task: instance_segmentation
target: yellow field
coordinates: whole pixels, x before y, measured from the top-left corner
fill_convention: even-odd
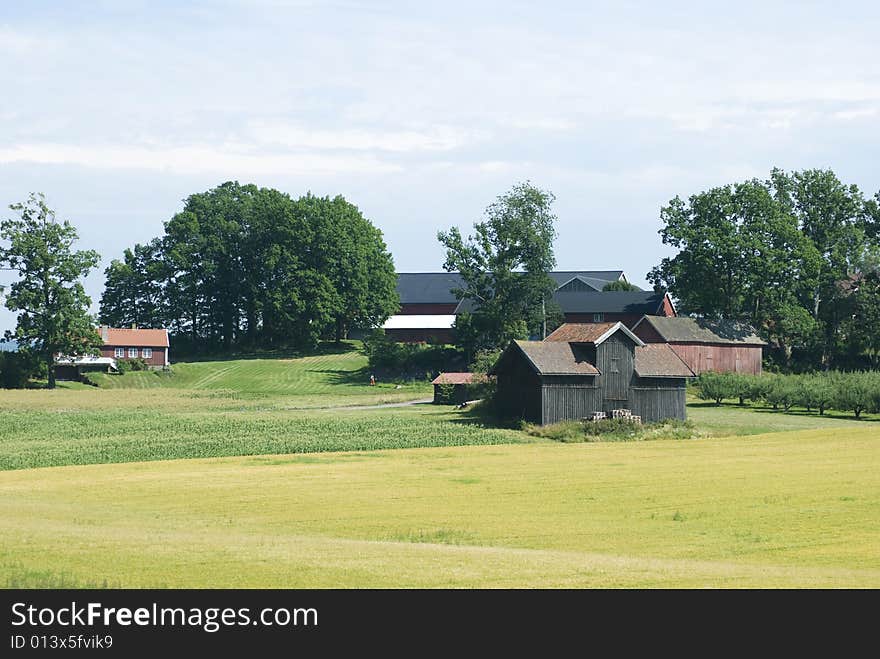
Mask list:
[[[0,472],[0,586],[223,587],[581,587],[585,586],[880,587],[880,430],[874,424],[852,427],[713,439],[603,444],[533,444],[456,447],[95,465]]]

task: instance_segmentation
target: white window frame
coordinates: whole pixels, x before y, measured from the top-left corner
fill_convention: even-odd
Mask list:
[[[115,358],[120,359],[125,357],[125,348],[121,347],[116,347],[114,353]]]
[[[146,347],[142,349],[142,356],[144,359],[148,359],[152,358],[152,348],[146,348]]]
[[[596,323],[600,322],[604,322],[604,313],[594,313],[593,316],[593,322]]]
[[[130,359],[137,358],[138,356],[138,348],[134,347],[136,348],[129,347],[128,350],[128,356]]]

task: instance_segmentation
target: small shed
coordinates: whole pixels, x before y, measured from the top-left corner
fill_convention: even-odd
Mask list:
[[[665,345],[647,346],[621,322],[603,323],[564,324],[543,341],[512,341],[489,373],[497,377],[496,400],[502,413],[544,425],[567,419],[583,419],[601,411],[609,416],[613,410],[627,409],[647,422],[686,417],[685,398],[685,380],[694,374],[681,359]]]
[[[434,388],[434,396],[433,403],[438,404],[463,403],[469,400],[468,391],[468,386],[475,382],[473,373],[467,372],[452,372],[448,373],[442,373],[432,381]]]
[[[633,327],[633,331],[644,343],[667,343],[671,348],[688,366],[696,375],[708,371],[760,374],[762,370],[762,350],[766,344],[756,333],[755,329],[748,324],[726,320],[717,321],[687,317],[663,317],[646,315]]]

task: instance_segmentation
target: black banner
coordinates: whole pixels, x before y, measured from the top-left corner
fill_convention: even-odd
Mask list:
[[[847,631],[839,648],[849,645],[874,607],[854,593],[711,591],[513,591],[269,590],[1,590],[5,637],[0,645],[0,656],[9,657],[48,653],[58,655],[73,651],[129,655],[133,652],[206,651],[245,652],[273,649],[329,651],[360,645],[365,648],[404,648],[406,639],[420,639],[412,655],[443,648],[466,650],[466,639],[479,639],[498,648],[524,649],[524,644],[547,648],[567,643],[590,644],[610,641],[628,649],[688,646],[697,638],[711,637],[726,649],[737,646],[754,649],[752,643],[760,641],[762,649],[777,641],[788,649],[808,639],[812,648],[838,625]]]

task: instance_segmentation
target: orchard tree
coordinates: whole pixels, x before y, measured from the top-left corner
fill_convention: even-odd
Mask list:
[[[551,209],[555,196],[526,182],[515,186],[486,209],[484,220],[474,224],[474,234],[465,239],[457,227],[438,233],[438,239],[446,249],[445,270],[461,272],[463,287],[454,291],[459,298],[468,302],[471,310],[458,316],[455,327],[460,344],[473,356],[480,350],[501,348],[512,339],[526,338],[531,333],[538,333],[546,321],[547,304],[556,286],[548,274],[555,264],[553,245],[556,234],[554,223],[556,218]]]
[[[18,313],[16,330],[8,336],[17,340],[20,351],[37,356],[48,369],[48,388],[55,388],[54,361],[58,354],[72,357],[96,353],[101,341],[87,312],[92,301],[85,293],[81,280],[90,270],[98,265],[100,258],[96,251],[75,251],[72,246],[77,239],[77,231],[67,221],[58,222],[53,211],[47,207],[43,194],[32,194],[26,202],[9,206],[19,215],[18,219],[8,219],[0,223],[0,238],[9,245],[0,249],[0,262],[18,273],[19,279],[10,286],[6,296],[6,307]]]

